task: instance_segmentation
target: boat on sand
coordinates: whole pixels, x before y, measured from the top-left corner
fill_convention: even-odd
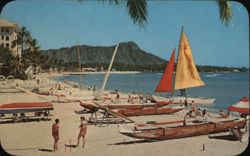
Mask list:
[[[184,109],[184,106],[175,106],[171,107],[167,106],[168,107],[159,107],[161,108],[153,107],[148,107],[136,109],[118,109],[116,112],[123,115],[127,117],[134,116],[138,116],[153,115],[157,115],[170,114],[178,112]]]
[[[20,113],[37,112],[49,111],[54,109],[53,106],[54,105],[50,102],[20,102],[16,103],[9,103],[0,105],[0,114],[7,114]]]
[[[134,138],[144,139],[149,140],[164,140],[181,138],[188,137],[217,133],[229,131],[230,129],[239,128],[243,128],[246,124],[246,120],[242,118],[238,119],[228,119],[215,122],[213,121],[204,121],[194,120],[190,122],[184,126],[183,121],[173,121],[168,123],[162,124],[148,124],[140,126],[134,126],[129,128],[125,128],[121,126],[118,127],[120,127],[120,131],[119,132],[124,135]]]

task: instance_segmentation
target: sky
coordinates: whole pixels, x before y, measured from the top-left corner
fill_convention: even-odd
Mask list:
[[[37,39],[41,49],[58,49],[64,47],[70,47],[79,43],[79,45],[104,46],[114,45],[120,42],[135,41],[141,49],[167,60],[169,59],[173,48],[178,48],[179,40],[182,26],[184,26],[184,31],[188,37],[195,61],[197,65],[227,66],[230,67],[249,67],[249,17],[246,8],[241,4],[237,2],[231,2],[233,14],[232,22],[227,27],[219,19],[219,10],[216,1],[177,1],[173,0],[165,1],[148,1],[148,10],[147,23],[144,29],[135,24],[129,15],[125,2],[118,6],[105,1],[97,1],[61,0],[23,0],[21,1],[14,1],[7,4],[3,9],[0,17],[16,23],[21,26],[25,26],[31,33],[33,37]]]

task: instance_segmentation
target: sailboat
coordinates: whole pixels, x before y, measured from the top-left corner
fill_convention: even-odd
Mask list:
[[[174,89],[175,90],[181,90],[181,96],[177,96],[172,98],[168,98],[154,95],[152,95],[153,99],[157,102],[170,101],[171,99],[172,103],[183,103],[186,99],[188,103],[192,103],[192,101],[196,104],[212,104],[215,100],[216,99],[202,98],[194,98],[185,96],[185,89],[189,88],[196,87],[204,86],[205,84],[201,79],[199,75],[198,71],[196,67],[191,48],[188,41],[187,37],[182,28],[181,36],[180,38],[178,55],[177,62],[176,74],[174,76],[175,54],[175,48],[173,51],[171,57],[167,66],[157,87],[156,88],[155,92],[161,93],[164,92],[171,92],[173,96]]]
[[[195,118],[187,121],[187,120],[184,116],[184,120],[170,121],[157,123],[137,124],[127,127],[119,126],[121,134],[134,138],[144,139],[149,140],[163,140],[181,138],[195,136],[203,135],[222,132],[228,131],[235,128],[239,129],[246,126],[246,120],[243,118],[238,119],[228,118],[224,119],[212,118],[212,115],[210,120],[203,117]],[[181,61],[181,63],[177,63],[177,68],[174,86],[174,89],[183,89],[193,87],[203,86],[204,82],[200,78],[194,62],[189,44],[186,36],[182,29],[180,42],[179,49],[178,61]],[[161,92],[169,92],[173,91],[172,82],[173,71],[174,65],[174,57],[175,51],[174,49],[171,58],[170,63],[165,70],[159,85],[157,86],[156,91]],[[165,74],[170,71],[170,75]],[[169,82],[164,81],[168,80]]]

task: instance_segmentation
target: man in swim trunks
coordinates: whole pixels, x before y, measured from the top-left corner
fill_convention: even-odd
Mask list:
[[[59,138],[59,119],[56,119],[55,122],[52,127],[52,135],[54,139],[54,150],[55,152],[58,148],[57,149],[57,145]]]

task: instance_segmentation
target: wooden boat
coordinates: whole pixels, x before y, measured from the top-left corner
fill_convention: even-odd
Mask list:
[[[53,104],[50,102],[24,102],[20,103],[12,103],[4,104],[0,105],[0,114],[5,114],[20,113],[35,112],[39,112],[53,110]]]
[[[173,113],[178,112],[184,109],[184,106],[181,106],[177,107],[163,107],[159,108],[155,107],[148,107],[136,109],[118,109],[116,112],[123,115],[127,117],[132,116],[137,116],[154,115],[170,114]]]
[[[159,124],[160,125],[154,124],[155,125],[150,124],[132,127],[132,129],[128,129],[120,126],[120,133],[127,136],[134,138],[144,139],[151,140],[164,140],[181,138],[188,137],[217,133],[224,132],[228,131],[233,128],[241,128],[245,126],[246,122],[246,120],[242,118],[238,119],[236,119],[224,120],[216,122],[205,122],[196,123],[194,122],[185,126],[180,121],[176,122],[168,123],[163,125]]]
[[[96,105],[94,104],[98,104],[108,109],[141,109],[149,107],[156,108],[164,107],[165,106],[169,104],[170,104],[170,102],[166,102],[150,103],[132,103],[134,104],[128,103],[111,104],[103,104],[103,102],[93,101],[82,101],[78,100],[80,104],[80,106],[84,107],[85,108],[90,111],[94,111],[96,109]]]
[[[174,90],[180,90],[181,92],[181,96],[173,97],[171,97],[171,101],[172,99],[174,103],[183,103],[186,98],[186,96],[189,104],[193,101],[196,104],[209,104],[213,103],[215,99],[203,98],[191,98],[187,97],[185,92],[185,89],[195,87],[205,86],[204,82],[203,82],[200,77],[193,58],[192,51],[189,44],[188,40],[182,28],[182,30],[180,38],[178,55],[177,58],[176,73],[174,76],[175,54],[175,48],[173,51],[171,55],[171,57],[167,66],[155,91],[155,92],[164,93],[170,92],[173,96]],[[157,102],[161,102],[163,101],[168,102],[170,98],[165,98],[157,96],[153,96],[153,99]]]
[[[182,96],[168,97],[164,97],[160,96],[152,95],[152,97],[155,101],[159,102],[163,102],[172,101],[173,104],[177,104],[184,103],[184,101],[187,100],[187,103],[192,103],[192,101],[196,104],[213,104],[215,100],[215,98],[211,98],[199,97],[195,98],[193,97],[189,97],[186,99],[186,97]]]

